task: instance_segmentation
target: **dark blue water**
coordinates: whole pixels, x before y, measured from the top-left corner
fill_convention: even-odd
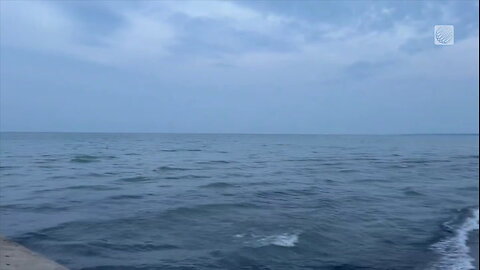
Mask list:
[[[0,170],[0,232],[32,249],[75,269],[469,269],[473,265],[466,242],[469,234],[478,228],[478,197],[479,153],[478,136],[327,136],[305,135],[219,135],[2,133],[1,137]]]

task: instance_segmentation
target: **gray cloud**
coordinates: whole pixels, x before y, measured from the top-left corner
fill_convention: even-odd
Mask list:
[[[479,2],[360,2],[348,5],[344,2],[283,1],[277,6],[269,2],[249,1],[243,2],[209,1],[68,2],[2,1],[1,6],[1,74],[0,126],[3,130],[208,132],[350,133],[478,132],[478,69],[478,9],[471,9]],[[450,47],[433,46],[432,30],[433,24],[454,23],[458,34],[455,45]]]

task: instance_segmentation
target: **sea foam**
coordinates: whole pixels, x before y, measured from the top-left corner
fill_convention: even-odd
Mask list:
[[[467,245],[469,234],[473,231],[479,229],[479,209],[475,209],[471,215],[455,230],[454,235],[432,245],[432,249],[442,257],[433,265],[431,269],[434,270],[468,270],[475,269],[473,264],[474,260],[469,254],[470,250],[469,246]]]
[[[274,245],[286,247],[291,247],[295,246],[298,241],[298,235],[292,234],[283,234],[275,237],[271,243]]]
[[[240,239],[247,245],[253,247],[277,246],[286,247],[294,247],[298,243],[299,239],[299,233],[284,233],[265,236],[266,235],[259,235],[251,233],[243,233],[234,235],[235,238]]]
[[[264,237],[258,240],[258,243],[262,246],[272,245],[276,246],[287,247],[294,247],[298,241],[298,234],[291,233],[285,233],[281,234]]]

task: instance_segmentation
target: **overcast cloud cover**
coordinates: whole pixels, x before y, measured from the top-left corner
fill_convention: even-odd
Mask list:
[[[156,132],[303,133],[478,133],[478,49],[478,1],[439,1],[435,2],[395,1],[368,2],[364,1],[237,1],[189,1],[1,1],[0,42],[0,131]],[[433,27],[437,24],[453,24],[455,28],[455,46],[435,46],[433,42]]]

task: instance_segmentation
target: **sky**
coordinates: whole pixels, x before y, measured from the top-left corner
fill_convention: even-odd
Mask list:
[[[479,87],[479,1],[471,1],[255,1],[54,1],[0,0],[0,131],[119,132],[222,133],[380,134],[443,133],[478,133]],[[433,25],[455,25],[455,44],[451,46],[434,46]]]

